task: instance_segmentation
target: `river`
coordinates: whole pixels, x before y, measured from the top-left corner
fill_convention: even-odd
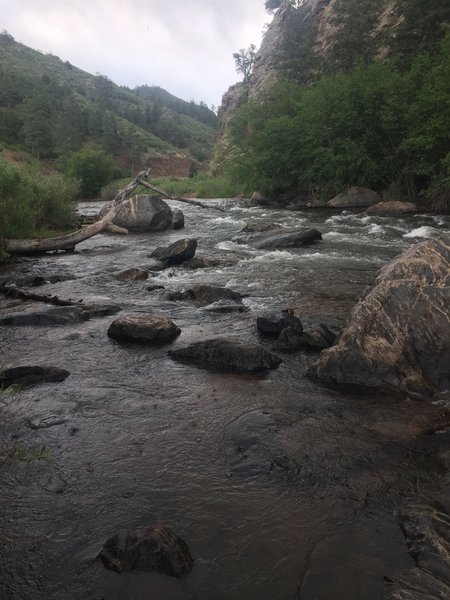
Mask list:
[[[316,355],[304,353],[283,355],[283,365],[266,375],[243,375],[209,371],[171,361],[165,347],[120,346],[106,337],[107,329],[114,316],[61,327],[1,327],[0,332],[2,367],[44,363],[71,371],[64,383],[43,384],[0,396],[0,518],[0,596],[2,600],[376,600],[382,597],[388,581],[413,564],[395,513],[407,498],[426,495],[440,489],[445,468],[440,457],[450,434],[430,435],[434,423],[439,422],[438,408],[412,400],[330,390],[303,377]],[[183,331],[171,347],[181,347],[192,341],[225,334],[249,341],[260,341],[254,324],[257,313],[291,307],[306,325],[322,322],[340,328],[358,297],[380,267],[412,243],[450,231],[450,217],[420,214],[403,218],[367,217],[349,212],[268,210],[241,206],[238,201],[211,200],[211,206],[225,206],[225,213],[182,205],[186,221],[185,230],[124,236],[98,236],[79,244],[76,253],[27,258],[0,269],[0,279],[24,285],[36,276],[63,278],[36,290],[90,303],[114,303],[129,311],[150,311],[170,317]],[[187,542],[196,564],[187,579],[177,580],[156,573],[117,575],[95,560],[105,541],[119,530],[159,524],[167,526]],[[186,236],[198,239],[197,256],[220,257],[234,264],[191,271],[175,266],[144,282],[122,283],[113,278],[117,271],[149,263],[152,249]],[[246,223],[263,218],[291,227],[316,227],[324,239],[313,246],[279,251],[256,250],[231,240]],[[146,291],[149,282],[179,291],[200,282],[224,285],[244,294],[248,312],[217,314],[184,302],[169,302],[157,291]],[[0,298],[2,311],[21,302]],[[81,206],[84,213],[95,212],[101,206],[94,203]]]

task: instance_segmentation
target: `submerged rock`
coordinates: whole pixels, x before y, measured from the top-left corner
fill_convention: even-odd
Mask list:
[[[131,268],[118,273],[115,276],[116,279],[120,281],[130,283],[144,280],[148,279],[149,275],[148,271],[140,268],[134,267],[136,268]]]
[[[3,370],[0,374],[0,386],[8,387],[12,385],[30,386],[44,382],[62,382],[70,375],[69,371],[59,368],[51,366],[20,366]]]
[[[379,194],[369,189],[356,186],[354,186],[336,196],[327,203],[327,206],[334,208],[353,208],[370,206],[380,202],[380,198]]]
[[[261,346],[254,344],[243,344],[230,338],[215,338],[194,343],[186,347],[169,351],[169,356],[174,359],[184,362],[206,367],[223,369],[240,372],[251,372],[264,371],[276,368],[281,364],[282,360],[274,354],[266,350]]]
[[[113,221],[114,224],[132,231],[160,231],[172,228],[173,219],[171,210],[167,203],[162,200],[159,196],[141,195],[136,195],[123,202],[119,211]],[[98,219],[102,218],[110,208],[110,204],[106,204],[100,211],[98,215]]]
[[[135,313],[120,316],[112,322],[108,330],[108,336],[113,339],[119,342],[135,342],[147,344],[159,345],[171,342],[181,333],[181,329],[168,319],[162,316],[146,313]]]
[[[239,233],[258,233],[272,231],[279,231],[284,229],[282,225],[266,220],[258,220],[246,224],[243,229],[241,229]]]
[[[182,578],[188,576],[194,567],[194,560],[186,543],[167,527],[156,527],[129,532],[122,531],[110,538],[105,544],[99,556],[106,568],[121,573],[132,572],[150,572],[155,571],[176,578]]]
[[[151,257],[169,265],[173,265],[181,263],[194,257],[197,246],[197,239],[180,239],[166,247],[161,247],[157,248],[152,252]]]
[[[384,267],[354,309],[347,324],[336,345],[322,353],[318,361],[309,371],[309,375],[325,383],[362,385],[367,387],[388,389],[417,398],[429,397],[450,387],[450,238],[444,238],[424,241],[408,249]]]

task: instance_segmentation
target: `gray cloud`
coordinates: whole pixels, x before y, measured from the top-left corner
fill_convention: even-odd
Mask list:
[[[2,11],[3,25],[17,40],[36,49],[52,53],[91,73],[101,72],[117,83],[131,87],[144,84],[161,86],[177,96],[218,105],[225,90],[239,78],[235,72],[232,53],[252,43],[259,45],[263,26],[268,19],[264,9],[264,0],[197,0],[189,3],[182,0],[90,0],[16,0]]]

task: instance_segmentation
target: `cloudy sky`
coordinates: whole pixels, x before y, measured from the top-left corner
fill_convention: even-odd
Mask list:
[[[16,40],[36,49],[54,54],[91,73],[101,73],[119,84],[134,87],[141,84],[158,85],[179,97],[188,100],[204,101],[209,105],[219,106],[223,92],[240,77],[236,74],[232,53],[253,43],[259,47],[263,26],[270,19],[264,8],[264,0],[13,0],[1,8],[0,29],[6,29]]]

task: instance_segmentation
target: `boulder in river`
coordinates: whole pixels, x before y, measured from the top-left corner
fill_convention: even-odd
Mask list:
[[[120,573],[135,572],[149,572],[153,571],[177,578],[183,578],[189,575],[194,566],[194,560],[186,543],[167,527],[156,527],[129,532],[122,531],[110,538],[105,544],[99,556],[106,568]]]
[[[117,215],[113,220],[114,224],[132,231],[160,231],[172,228],[173,220],[172,212],[168,204],[162,200],[159,196],[143,195],[136,195],[123,202]],[[98,219],[102,218],[110,208],[110,204],[106,204],[100,211],[98,215]]]
[[[171,321],[165,317],[153,314],[145,313],[133,313],[120,316],[112,322],[108,330],[108,336],[113,339],[119,342],[133,342],[156,345],[161,345],[173,341],[182,331]]]
[[[80,305],[70,306],[60,306],[29,312],[25,311],[8,314],[0,318],[0,326],[40,326],[45,327],[65,325],[71,325],[83,322],[93,317],[109,316],[115,314],[121,310],[121,307],[114,305]]]
[[[283,229],[283,226],[268,220],[257,220],[252,222],[245,225],[243,229],[241,229],[239,233],[258,233],[272,231],[279,231]]]
[[[172,208],[172,226],[174,230],[178,230],[184,228],[185,224],[184,214],[181,210],[176,208]]]
[[[274,354],[266,350],[262,346],[255,344],[242,343],[237,340],[222,337],[196,342],[186,347],[172,350],[169,351],[169,356],[174,359],[183,362],[209,368],[215,368],[239,372],[252,372],[265,371],[276,368],[281,364],[282,360]]]
[[[115,278],[119,281],[130,283],[144,280],[148,279],[149,275],[148,271],[140,268],[134,267],[136,268],[131,268],[120,272],[115,275]]]
[[[62,382],[70,375],[69,371],[59,368],[51,366],[20,366],[3,370],[0,374],[0,386],[8,387],[14,385],[29,386],[44,382]]]
[[[258,249],[274,249],[292,247],[299,247],[310,244],[322,239],[322,235],[317,229],[297,228],[288,229],[284,228],[279,230],[235,236],[232,240],[238,243],[244,243],[249,244]]]
[[[380,202],[380,198],[379,194],[370,189],[354,186],[348,189],[327,202],[327,207],[338,208],[350,208],[367,207],[376,204]]]
[[[387,389],[416,398],[430,397],[450,388],[450,241],[449,237],[425,241],[409,248],[384,267],[353,310],[347,324],[336,345],[322,353],[318,361],[309,371],[309,375],[325,383],[342,384],[354,384],[375,388]]]
[[[258,191],[254,191],[249,201],[249,206],[255,206],[253,207],[263,206],[267,206],[270,204],[270,200]]]
[[[364,214],[368,215],[379,216],[393,216],[391,217],[400,216],[406,214],[413,214],[417,212],[417,206],[413,203],[409,202],[393,201],[387,201],[385,202],[380,202],[371,206],[364,211]]]
[[[223,300],[239,301],[243,298],[241,294],[227,287],[215,286],[207,284],[197,284],[190,291],[194,300],[202,304],[211,304]]]
[[[288,309],[282,311],[279,313],[272,313],[258,316],[256,323],[257,329],[260,334],[275,337],[279,336],[284,329],[288,327],[294,327],[300,334],[304,331],[300,320]]]
[[[197,246],[197,239],[180,239],[166,247],[159,247],[154,250],[150,256],[170,266],[171,265],[179,264],[194,257]]]

